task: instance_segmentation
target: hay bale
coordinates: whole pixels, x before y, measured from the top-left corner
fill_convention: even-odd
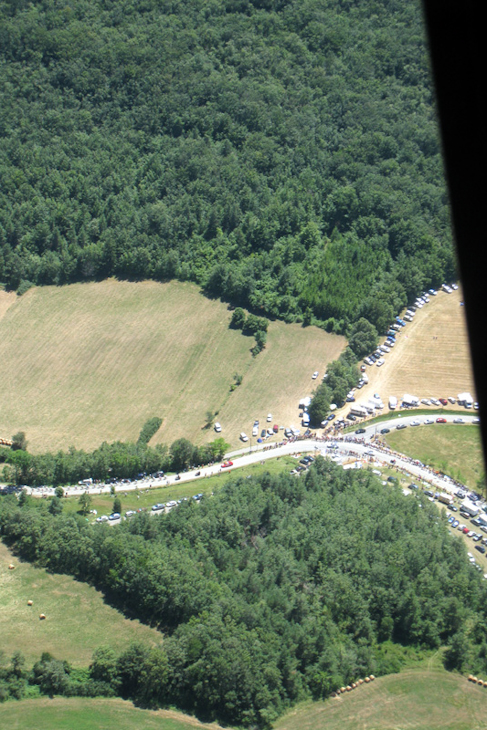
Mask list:
[[[370,678],[368,676],[366,677],[365,677],[364,681],[365,683],[369,683],[370,682]]]
[[[483,680],[479,679],[478,678],[477,683],[478,685],[482,685],[483,687]]]
[[[46,619],[46,618],[45,614],[41,613],[39,616],[39,619],[42,620]]]
[[[32,606],[33,605],[33,601],[32,600],[28,600],[27,603],[28,606]]]
[[[358,686],[357,685],[356,683],[352,683],[352,689],[354,689]]]
[[[473,675],[469,674],[471,675],[468,675],[468,681],[471,681],[469,682],[473,681]]]
[[[361,685],[365,682],[364,681],[363,679],[359,679],[358,682],[359,685]]]
[[[346,690],[346,688],[345,687],[341,687],[340,689],[340,693],[344,693]]]
[[[478,681],[476,677],[475,676],[472,678],[472,682],[477,683],[477,681]]]
[[[14,570],[15,568],[16,567],[12,564],[9,564],[8,569],[10,570]]]
[[[337,693],[336,692],[332,692],[331,695],[332,698],[336,698],[337,697]]]
[[[487,681],[484,681],[483,683],[483,687],[486,688],[487,688]]]
[[[352,688],[349,684],[346,688],[346,691],[349,692],[353,689]]]
[[[374,675],[370,675],[370,680],[373,681],[375,680],[375,676]]]

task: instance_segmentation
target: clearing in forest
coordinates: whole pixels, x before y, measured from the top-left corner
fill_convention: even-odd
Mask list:
[[[327,362],[336,359],[345,346],[345,339],[313,327],[270,322],[266,349],[254,359],[250,352],[254,339],[228,327],[232,315],[226,304],[203,297],[196,286],[188,283],[124,282],[109,280],[99,283],[75,284],[63,287],[33,288],[7,305],[8,294],[1,292],[6,308],[0,323],[0,374],[2,385],[2,407],[0,411],[0,436],[8,438],[21,429],[26,432],[30,452],[65,449],[72,445],[89,449],[99,446],[103,441],[136,440],[145,420],[156,415],[164,419],[162,427],[150,443],[170,443],[181,436],[198,443],[215,439],[214,429],[204,429],[207,411],[218,412],[217,419],[224,427],[221,434],[230,445],[237,446],[240,431],[251,433],[254,418],[264,422],[269,412],[279,425],[298,424],[298,399],[311,394],[316,382],[310,378],[315,369],[324,374]],[[241,385],[230,392],[236,372],[244,378]]]

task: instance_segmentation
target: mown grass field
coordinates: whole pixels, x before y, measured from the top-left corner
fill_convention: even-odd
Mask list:
[[[361,685],[357,689],[338,698],[315,703],[303,703],[275,723],[274,730],[472,730],[485,730],[487,726],[487,690],[469,683],[466,678],[440,669],[411,669],[400,673],[376,679],[373,683]]]
[[[432,466],[450,476],[457,479],[471,488],[475,488],[478,481],[485,472],[479,427],[476,425],[435,424],[410,428],[399,431],[392,431],[383,438],[390,447],[398,451]]]
[[[360,391],[360,400],[365,400],[375,392],[379,392],[384,402],[393,394],[400,400],[405,393],[411,393],[421,398],[457,396],[459,392],[470,391],[475,398],[475,390],[464,307],[459,305],[463,298],[461,288],[450,294],[439,291],[436,297],[430,297],[430,303],[417,311],[413,321],[403,328],[395,346],[385,357],[385,364],[380,368],[374,365],[367,368],[370,383]]]
[[[15,730],[132,730],[136,728],[142,730],[214,730],[221,727],[213,723],[209,724],[201,723],[196,719],[173,711],[154,711],[138,709],[132,703],[119,699],[87,699],[57,697],[53,699],[43,698],[9,702],[0,706],[0,727]]]
[[[223,426],[222,436],[232,445],[237,445],[240,431],[250,431],[254,418],[263,422],[270,411],[278,424],[298,423],[298,400],[312,392],[315,382],[310,378],[315,369],[324,374],[326,363],[338,356],[345,345],[345,338],[328,334],[317,328],[274,322],[270,323],[266,349],[254,359],[249,352],[255,340],[227,327],[232,315],[225,304],[203,297],[196,286],[184,283],[124,282],[111,281],[32,289],[19,298],[0,291],[0,375],[2,382],[2,408],[0,412],[0,435],[8,437],[20,430],[26,431],[30,452],[70,447],[94,448],[104,441],[136,440],[145,421],[154,415],[165,419],[153,442],[169,443],[183,436],[197,443],[214,439],[214,430],[204,430],[207,410],[218,411],[218,420]],[[236,372],[243,376],[243,384],[230,393]]]
[[[9,657],[19,649],[30,663],[40,658],[42,652],[47,651],[57,658],[67,660],[74,666],[89,666],[94,649],[102,645],[110,644],[118,650],[138,640],[148,643],[159,643],[162,638],[159,632],[134,620],[130,620],[104,602],[102,594],[91,587],[68,576],[51,574],[44,570],[20,561],[0,541],[0,647]],[[47,615],[45,620],[39,620],[39,613]],[[9,563],[15,564],[15,570],[8,570]],[[26,605],[28,600],[33,600],[33,606]]]

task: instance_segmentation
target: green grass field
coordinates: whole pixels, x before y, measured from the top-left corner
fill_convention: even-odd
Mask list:
[[[266,349],[254,359],[249,352],[255,340],[227,327],[232,315],[225,304],[202,296],[195,284],[173,283],[108,281],[57,287],[33,288],[16,300],[1,291],[0,305],[0,374],[2,382],[2,407],[0,415],[0,436],[9,438],[19,430],[25,431],[32,452],[70,447],[95,448],[103,441],[136,440],[145,421],[154,415],[163,418],[163,425],[152,441],[169,443],[183,436],[198,444],[215,438],[214,430],[204,430],[207,411],[217,412],[226,442],[237,446],[240,431],[250,431],[254,419],[264,420],[270,411],[278,424],[298,423],[298,400],[312,392],[315,382],[310,378],[315,369],[324,374],[326,363],[338,356],[345,345],[345,339],[316,328],[274,322],[270,323]],[[231,393],[235,372],[243,375],[243,383]]]
[[[0,727],[15,730],[132,730],[193,730],[216,730],[221,727],[216,724],[204,724],[193,718],[177,712],[141,710],[135,707],[132,703],[118,699],[75,699],[58,698],[27,699],[20,702],[12,701],[0,706]]]
[[[94,650],[101,645],[110,644],[119,649],[137,640],[153,643],[160,642],[162,638],[159,632],[134,620],[130,620],[104,602],[102,594],[91,587],[68,576],[51,574],[44,570],[20,561],[0,541],[0,648],[9,656],[19,649],[30,663],[38,659],[43,651],[47,651],[59,659],[66,659],[74,666],[88,667]],[[39,613],[47,615],[45,620],[39,620]],[[8,570],[9,563],[15,564],[15,570]],[[26,605],[28,600],[33,600],[33,606]]]
[[[361,685],[352,692],[341,695],[337,698],[315,703],[307,702],[297,707],[275,723],[275,730],[473,730],[485,730],[487,726],[487,690],[471,683],[464,677],[448,673],[440,669],[411,669],[400,673],[376,679],[373,683]]]
[[[434,424],[430,426],[423,426],[396,431],[392,431],[384,437],[388,445],[398,451],[432,466],[450,476],[459,480],[471,488],[475,488],[478,481],[485,472],[479,429],[476,425]]]

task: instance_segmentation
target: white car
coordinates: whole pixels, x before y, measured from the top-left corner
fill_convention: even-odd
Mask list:
[[[421,399],[421,403],[428,406],[432,404],[430,402],[428,399]]]
[[[451,288],[455,290],[459,289],[458,288],[458,285],[454,283],[452,285],[451,283]]]
[[[315,371],[312,376],[312,379],[317,379],[319,374],[319,372],[317,371]]]
[[[214,431],[218,433],[222,431],[222,428],[219,422],[216,422],[214,425]]]
[[[382,358],[381,358],[376,362],[376,366],[379,367],[381,367],[385,362],[386,361]]]
[[[434,422],[434,420],[429,418],[427,418],[424,420],[424,424],[426,425],[433,424]]]
[[[461,424],[465,423],[464,419],[460,418],[462,417],[456,417],[458,418],[454,418],[453,421],[454,424]]]
[[[431,398],[431,403],[435,405],[435,406],[439,406],[440,404],[439,400],[435,398]]]
[[[252,430],[252,436],[254,437],[258,436],[258,426],[254,426]]]
[[[411,427],[412,426],[417,426],[421,425],[421,421],[417,420],[414,420],[410,422]]]
[[[240,438],[243,442],[247,442],[248,440],[248,436],[243,432],[240,433]]]
[[[269,422],[273,421],[272,420],[272,414],[268,413],[266,421]]]
[[[453,397],[448,397],[448,401],[452,404],[455,404],[456,402],[455,398]]]

